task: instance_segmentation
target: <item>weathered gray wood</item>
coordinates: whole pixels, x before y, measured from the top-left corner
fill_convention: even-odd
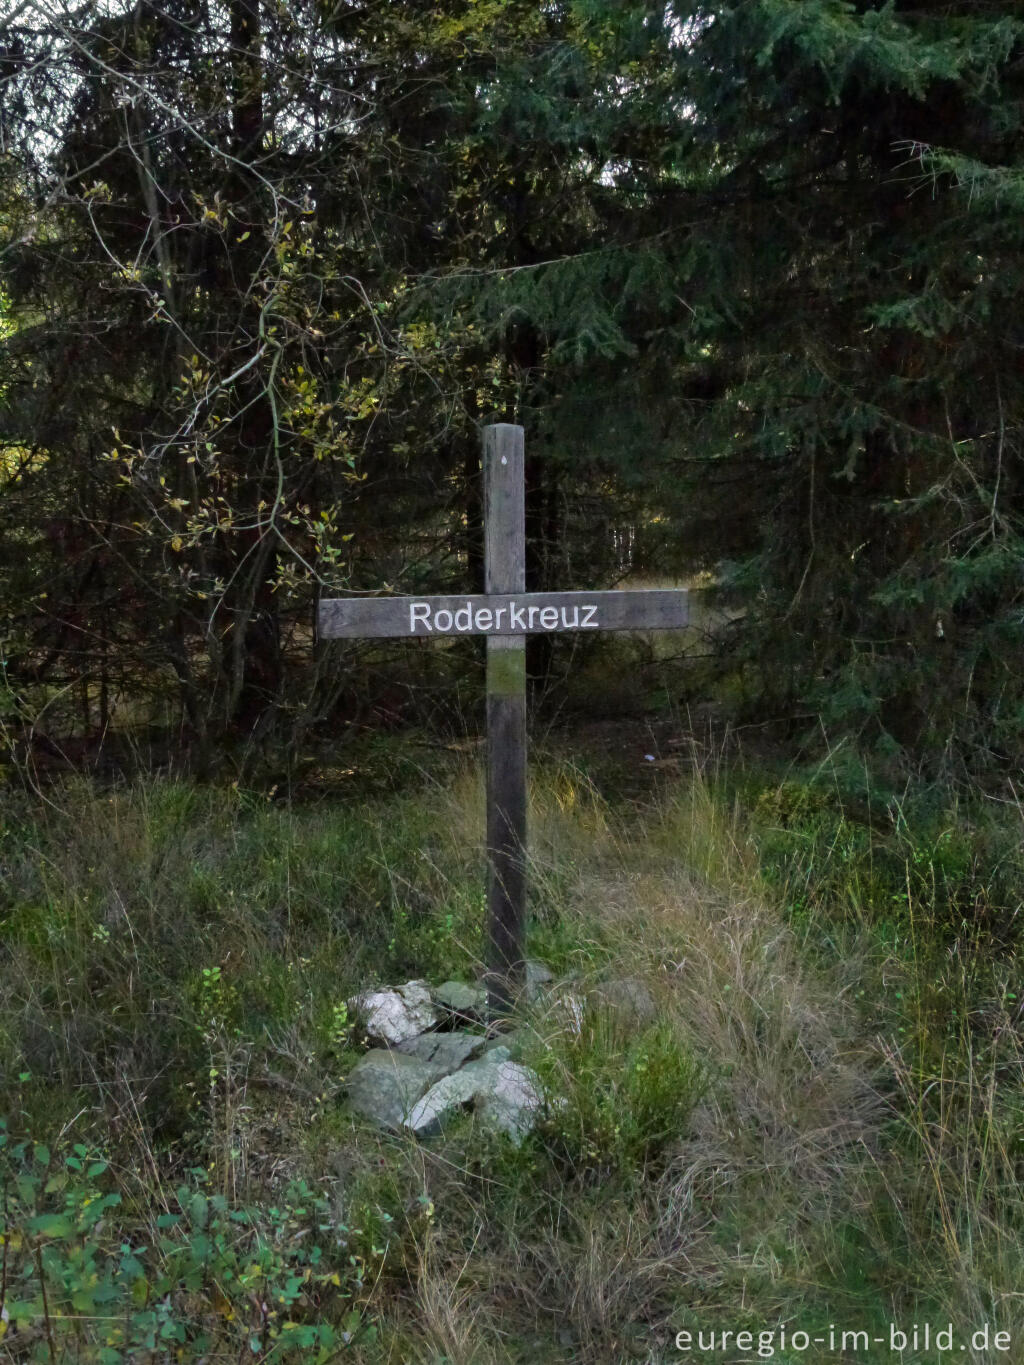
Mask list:
[[[535,633],[680,629],[688,624],[688,592],[683,589],[648,589],[584,592],[512,593],[495,589],[487,594],[467,594],[455,596],[328,599],[319,604],[319,634],[325,638],[437,637],[482,634],[490,636],[515,636]]]
[[[525,970],[526,846],[526,707],[525,636],[492,634],[487,640],[487,853],[488,875],[485,955],[489,1004],[491,1015],[509,1012],[522,988]],[[485,585],[488,596],[525,594],[525,510],[524,433],[522,427],[499,423],[484,430]],[[499,604],[487,604],[495,612]]]
[[[525,515],[524,444],[522,427],[502,423],[484,430],[485,594],[414,598],[409,597],[332,599],[319,603],[318,632],[325,638],[448,638],[478,633],[487,636],[487,721],[488,727],[487,816],[488,906],[485,938],[489,1007],[493,1014],[506,1013],[515,1002],[524,980],[526,881],[526,702],[525,647],[527,634],[569,631],[681,629],[688,624],[688,598],[685,590],[525,593]]]
[[[489,1008],[492,1015],[506,1014],[514,1004],[524,980],[526,883],[525,857],[527,828],[525,650],[523,642],[496,638],[488,642],[487,747],[487,921],[485,931],[485,955]]]
[[[487,594],[511,594],[524,592],[525,586],[525,498],[524,432],[522,427],[503,423],[485,427],[483,446],[485,545],[485,590]]]

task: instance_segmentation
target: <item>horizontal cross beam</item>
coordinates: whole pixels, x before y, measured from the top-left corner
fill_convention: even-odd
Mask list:
[[[523,985],[525,977],[526,867],[526,636],[537,633],[682,629],[688,625],[688,593],[682,589],[645,589],[598,592],[525,592],[525,480],[523,427],[501,422],[483,429],[485,593],[427,597],[357,597],[322,600],[318,610],[318,634],[323,638],[400,638],[433,639],[475,635],[487,636],[487,855],[488,869],[486,951],[489,1009],[495,1016],[509,1012]]]
[[[517,636],[536,633],[681,629],[688,624],[688,593],[682,589],[642,589],[599,592],[571,592],[466,594],[455,596],[330,599],[319,603],[318,632],[324,638],[446,637],[466,635]]]

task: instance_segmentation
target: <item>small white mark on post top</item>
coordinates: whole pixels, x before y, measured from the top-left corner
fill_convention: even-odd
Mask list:
[[[501,461],[501,465],[507,465],[508,461],[506,456],[502,454]]]

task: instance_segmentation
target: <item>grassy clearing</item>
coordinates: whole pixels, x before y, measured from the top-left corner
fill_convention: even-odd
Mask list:
[[[985,1322],[1024,1341],[1020,1188],[1024,1116],[1013,897],[1023,883],[1011,808],[998,820],[963,811],[884,809],[868,824],[815,784],[693,772],[646,809],[614,809],[574,767],[553,764],[534,778],[531,953],[551,963],[563,984],[525,1012],[517,1049],[566,1101],[520,1148],[464,1125],[432,1145],[376,1132],[345,1113],[342,1083],[357,1055],[342,1003],[368,981],[475,974],[482,912],[482,781],[473,768],[432,775],[371,801],[287,807],[247,794],[158,781],[106,792],[76,783],[10,810],[0,847],[5,877],[0,1059],[7,1098],[3,1275],[8,1359],[97,1361],[187,1359],[459,1363],[678,1360],[676,1332],[802,1330],[827,1337],[829,1325],[888,1336],[888,1323],[949,1322],[968,1333]],[[645,987],[656,1010],[633,1012],[604,983],[626,978]],[[836,1359],[835,1351],[785,1351],[774,1338],[775,1359]]]
[[[1022,1001],[1019,949],[1024,895],[1024,814],[1018,804],[959,800],[931,792],[909,799],[844,800],[837,785],[780,783],[761,791],[753,805],[761,874],[785,917],[817,960],[863,964],[851,985],[863,1026],[880,1060],[879,1087],[892,1117],[886,1129],[888,1161],[878,1165],[888,1200],[886,1228],[896,1219],[909,1252],[907,1279],[926,1310],[963,1322],[997,1322],[1012,1334],[1012,1359],[1021,1358],[1024,1321],[1021,1179],[1024,1157]]]

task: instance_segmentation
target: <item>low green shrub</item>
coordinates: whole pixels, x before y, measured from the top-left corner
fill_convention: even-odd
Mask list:
[[[375,1333],[361,1306],[368,1281],[372,1284],[376,1267],[366,1254],[364,1232],[336,1222],[326,1201],[302,1181],[294,1181],[271,1206],[232,1205],[224,1196],[206,1191],[206,1173],[199,1168],[172,1192],[150,1191],[157,1207],[145,1207],[119,1189],[107,1160],[81,1143],[53,1152],[46,1144],[12,1139],[0,1123],[0,1176],[4,1193],[2,1216],[2,1330],[15,1354],[36,1361],[74,1360],[82,1365],[117,1365],[170,1351],[187,1360],[225,1351],[257,1362],[333,1360],[341,1349]]]
[[[666,1023],[655,1024],[629,1035],[611,1013],[588,1008],[578,1028],[561,1033],[554,1044],[527,1051],[528,1059],[555,1100],[533,1139],[559,1167],[585,1177],[640,1170],[686,1133],[689,1118],[707,1083],[704,1069]]]

